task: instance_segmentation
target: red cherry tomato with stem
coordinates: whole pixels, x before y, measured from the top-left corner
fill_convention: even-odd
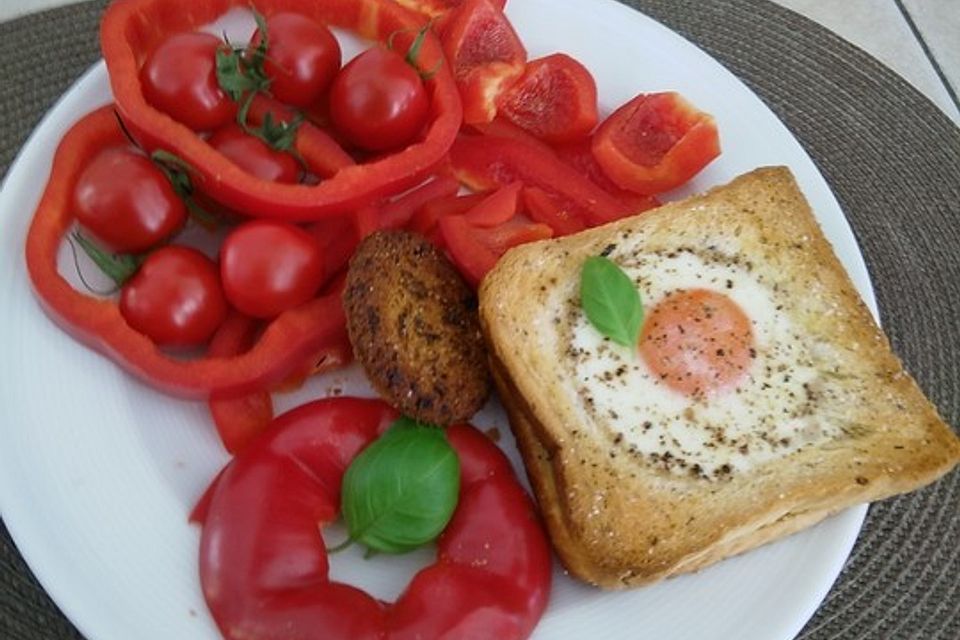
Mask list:
[[[303,108],[315,104],[332,82],[341,65],[341,50],[337,39],[326,26],[298,13],[282,12],[271,15],[267,20],[268,46],[264,69],[270,80],[270,93],[280,101],[293,106]],[[251,40],[251,47],[258,47],[261,41],[261,32],[256,30]]]
[[[237,106],[220,87],[216,75],[216,50],[224,44],[219,39],[211,34],[195,32],[175,34],[164,41],[147,56],[140,73],[144,96],[151,105],[196,131],[208,131],[217,129],[231,121],[236,115]]]
[[[247,133],[238,124],[230,124],[218,130],[208,139],[208,143],[238,166],[253,176],[265,180],[281,183],[296,183],[300,181],[302,171],[299,163],[295,157],[289,153],[273,149],[262,140]]]
[[[151,252],[139,269],[122,288],[119,303],[120,312],[130,325],[153,340],[157,345],[165,347],[190,347],[205,343],[217,329],[226,317],[228,310],[216,265],[207,257],[195,249],[174,245],[168,245]]]
[[[99,240],[115,252],[126,253],[141,253],[159,244],[181,228],[186,218],[186,209],[165,175],[154,163],[142,154],[128,147],[114,147],[103,150],[84,168],[73,190],[73,209],[78,222]]]
[[[350,61],[335,78],[330,93],[330,117],[336,130],[352,144],[370,151],[385,151],[400,148],[412,142],[426,125],[430,109],[430,102],[418,71],[399,54],[382,46],[378,46],[367,50]]]
[[[272,318],[313,298],[322,283],[324,275],[324,262],[321,248],[315,237],[294,224],[267,220],[253,220],[237,227],[225,238],[220,251],[221,276],[227,298],[234,307],[253,318]]]

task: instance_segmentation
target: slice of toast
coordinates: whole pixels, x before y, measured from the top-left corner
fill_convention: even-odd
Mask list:
[[[960,460],[960,443],[904,369],[857,293],[786,168],[762,168],[702,195],[569,237],[525,245],[509,251],[481,284],[480,313],[496,382],[556,551],[572,575],[605,588],[633,587],[699,568],[807,527],[843,508],[913,490],[949,472]],[[636,285],[648,313],[673,290],[703,288],[731,296],[750,319],[755,342],[751,364],[734,387],[697,395],[678,391],[653,372],[635,347],[623,347],[603,337],[586,318],[580,303],[580,273],[587,256],[605,255],[623,269]]]

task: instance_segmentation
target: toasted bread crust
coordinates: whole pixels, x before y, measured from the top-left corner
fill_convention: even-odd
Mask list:
[[[781,168],[760,169],[705,194],[568,238],[526,245],[510,251],[482,283],[480,294],[481,324],[490,349],[493,373],[549,530],[561,560],[574,575],[605,588],[631,587],[699,568],[805,527],[845,507],[913,490],[948,472],[960,459],[960,442],[902,367],[825,238],[788,170]],[[696,244],[715,238],[730,240],[782,292],[789,318],[803,329],[807,340],[829,347],[830,374],[840,399],[828,417],[842,425],[843,436],[718,482],[672,475],[636,459],[608,456],[608,444],[581,435],[590,419],[566,384],[558,359],[563,358],[556,331],[551,328],[550,310],[574,294],[581,262],[616,240],[641,234],[646,247],[663,248],[679,241]]]

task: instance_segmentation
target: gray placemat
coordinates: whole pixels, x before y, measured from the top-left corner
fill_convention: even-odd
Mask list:
[[[625,0],[694,41],[736,73],[771,106],[811,154],[835,192],[856,233],[876,289],[884,325],[898,354],[955,430],[960,419],[960,131],[923,96],[878,62],[819,26],[765,0]],[[851,639],[955,640],[960,637],[960,473],[955,472],[928,489],[873,505],[852,555],[823,605],[799,636],[802,640]],[[5,172],[20,146],[52,102],[97,58],[96,26],[104,1],[98,0],[0,24],[0,96],[4,117],[0,125],[0,174]],[[12,544],[5,528],[0,527],[0,638],[20,640],[82,638],[40,589]]]

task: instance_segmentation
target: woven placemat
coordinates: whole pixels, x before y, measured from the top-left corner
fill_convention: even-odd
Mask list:
[[[895,349],[952,426],[960,425],[960,136],[960,131],[930,102],[887,68],[818,25],[764,0],[626,0],[630,4],[691,39],[731,69],[769,104],[807,149],[831,185],[855,231],[873,279],[884,325]],[[955,640],[960,637],[960,473],[955,472],[929,488],[872,506],[854,551],[828,598],[800,635],[803,640],[850,639]],[[55,99],[98,57],[96,26],[105,2],[97,0],[0,24],[0,100],[5,118],[0,123],[0,175],[5,172],[23,141]],[[5,529],[0,526],[0,638],[20,640],[82,638],[41,590],[12,544]]]

